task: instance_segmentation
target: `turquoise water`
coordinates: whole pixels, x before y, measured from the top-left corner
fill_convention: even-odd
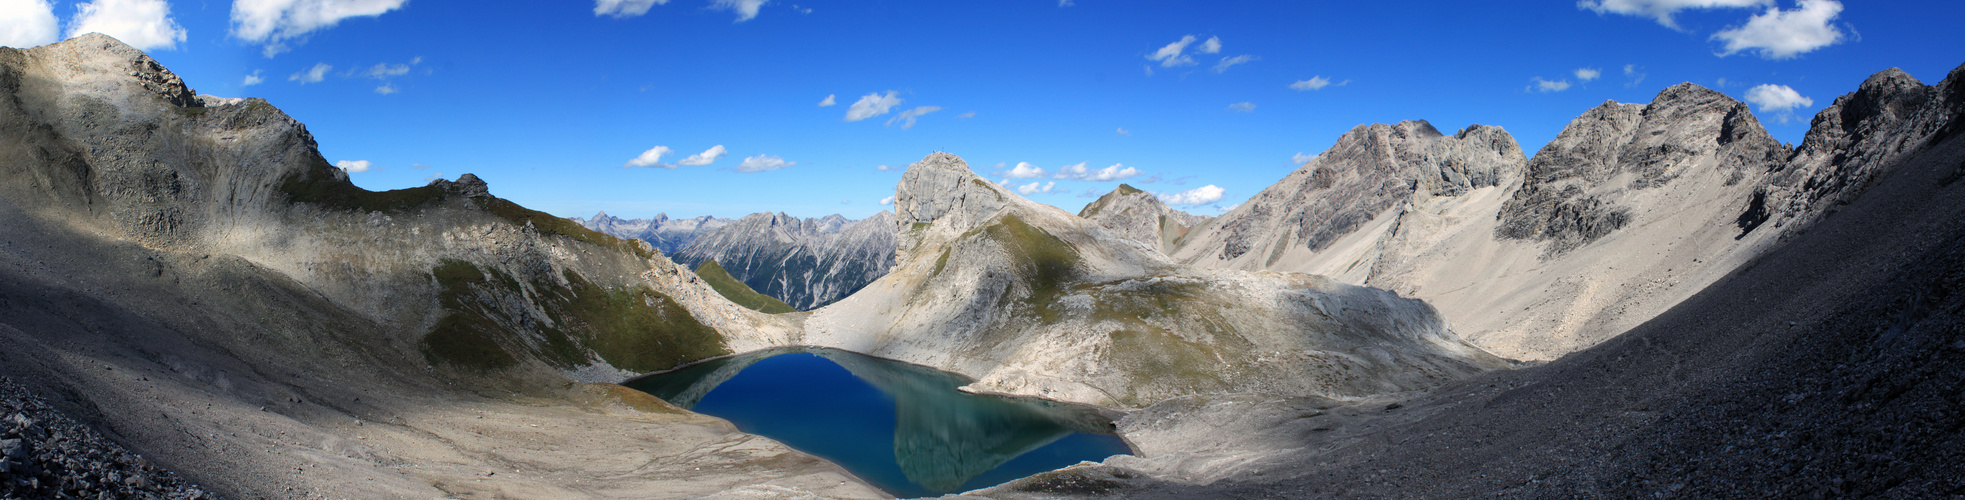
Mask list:
[[[1122,439],[1110,434],[1110,422],[1090,408],[1035,399],[976,395],[955,390],[970,381],[966,377],[925,367],[833,349],[789,348],[754,352],[630,380],[624,385],[649,393],[686,409],[727,419],[743,431],[772,438],[801,451],[830,460],[889,493],[903,497],[931,496],[986,487],[1045,471],[1131,452]]]

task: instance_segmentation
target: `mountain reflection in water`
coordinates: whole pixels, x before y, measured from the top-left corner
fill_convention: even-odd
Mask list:
[[[1122,440],[1110,434],[1110,420],[1092,408],[1031,398],[1016,398],[969,394],[955,389],[971,381],[962,376],[925,367],[838,350],[817,348],[783,348],[742,354],[631,380],[624,384],[697,412],[725,418],[746,432],[767,436],[793,447],[838,463],[858,476],[898,496],[925,496],[986,487],[1036,473],[1130,452]]]

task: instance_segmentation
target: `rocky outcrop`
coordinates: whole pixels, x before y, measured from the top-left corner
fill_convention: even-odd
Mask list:
[[[1425,121],[1406,121],[1395,125],[1375,124],[1351,129],[1328,150],[1231,211],[1193,231],[1172,255],[1181,261],[1197,265],[1252,270],[1286,270],[1328,275],[1350,283],[1364,283],[1378,259],[1378,251],[1412,205],[1436,198],[1461,198],[1484,188],[1511,187],[1520,180],[1524,156],[1510,135],[1498,127],[1475,125],[1446,137]]]
[[[977,378],[976,389],[1105,405],[1136,406],[1182,395],[1227,392],[1348,396],[1422,388],[1508,364],[1459,340],[1429,306],[1379,290],[1346,285],[1307,275],[1199,269],[1176,264],[1158,251],[1081,218],[1023,198],[970,172],[961,158],[937,152],[910,167],[897,189],[896,214],[902,229],[896,269],[854,295],[811,313],[802,342],[929,365]]]
[[[1096,223],[1115,234],[1147,245],[1163,253],[1171,253],[1179,239],[1187,235],[1190,230],[1212,219],[1212,217],[1194,215],[1169,207],[1154,195],[1122,183],[1113,191],[1088,204],[1079,212],[1078,216]]]
[[[574,216],[571,220],[593,230],[620,238],[643,240],[665,254],[673,255],[697,238],[730,224],[733,220],[709,216],[681,219],[671,219],[663,212],[649,219],[623,219],[611,216],[602,211],[587,220]]]
[[[1766,133],[1745,104],[1710,89],[1687,83],[1669,87],[1646,106],[1608,102],[1578,118],[1530,161],[1522,186],[1496,216],[1502,221],[1496,235],[1505,238],[1546,241],[1548,254],[1556,255],[1597,240],[1633,222],[1633,208],[1624,203],[1628,192],[1662,188],[1694,169],[1719,169],[1728,187],[1771,170],[1785,159],[1788,150]]]
[[[1956,118],[1965,112],[1965,67],[1959,68],[1938,85],[1927,86],[1895,67],[1872,75],[1855,92],[1841,96],[1814,117],[1809,132],[1788,161],[1770,166],[1775,172],[1738,221],[1742,231],[1750,231],[1771,220],[1775,226],[1811,221],[1856,197],[1902,155],[1928,143],[1953,136],[1962,130]]]
[[[677,261],[691,267],[714,259],[732,276],[758,292],[781,300],[800,310],[808,310],[829,304],[853,293],[886,273],[892,266],[897,234],[895,218],[891,212],[882,211],[871,217],[855,221],[836,215],[813,219],[796,218],[782,213],[753,214],[702,235],[673,255]]]

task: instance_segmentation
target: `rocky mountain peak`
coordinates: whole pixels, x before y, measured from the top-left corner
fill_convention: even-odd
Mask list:
[[[1121,184],[1113,191],[1102,196],[1084,207],[1077,216],[1091,221],[1119,236],[1143,243],[1164,253],[1171,252],[1175,241],[1209,218],[1189,214],[1169,207],[1151,193],[1143,191],[1126,184]]]
[[[71,83],[80,83],[93,94],[111,90],[116,86],[134,83],[175,106],[184,107],[202,107],[203,103],[198,99],[195,91],[187,86],[182,79],[143,52],[112,37],[98,33],[89,33],[42,48],[60,63],[56,69],[64,73],[63,79]]]
[[[936,152],[909,166],[897,188],[894,204],[898,227],[904,231],[916,225],[946,221],[948,226],[957,232],[964,231],[981,223],[1015,199],[1007,190],[975,174],[961,158],[947,152]]]

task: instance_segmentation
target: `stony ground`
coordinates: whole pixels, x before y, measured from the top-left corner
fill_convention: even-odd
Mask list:
[[[0,498],[56,498],[203,499],[216,497],[104,437],[93,429],[73,421],[33,395],[9,378],[0,377]]]

